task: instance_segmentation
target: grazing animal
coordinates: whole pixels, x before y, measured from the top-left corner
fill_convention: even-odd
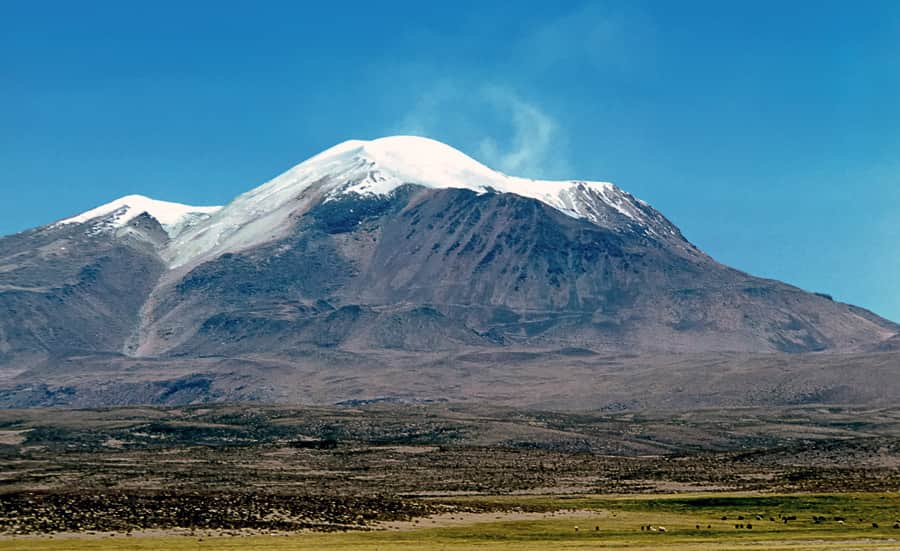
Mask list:
[[[663,532],[663,533],[667,532],[667,529],[664,527],[661,526],[658,528],[659,532]]]
[[[872,524],[872,528],[879,528],[879,527],[878,523],[874,522]]]
[[[839,520],[838,519],[837,524],[842,525],[846,524],[844,520]]]

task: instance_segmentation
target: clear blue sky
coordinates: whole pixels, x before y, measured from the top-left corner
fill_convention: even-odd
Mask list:
[[[680,226],[691,240],[726,264],[856,303],[900,321],[900,2],[755,1],[489,2],[358,2],[42,1],[6,0],[0,6],[0,235],[43,224],[131,193],[195,204],[221,204],[324,148],[344,140],[400,133],[425,133],[506,171],[526,176],[608,180],[650,202]]]

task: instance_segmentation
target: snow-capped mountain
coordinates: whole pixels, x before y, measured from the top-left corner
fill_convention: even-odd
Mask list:
[[[633,225],[650,234],[668,237],[680,236],[677,228],[643,202],[608,182],[536,180],[510,176],[489,168],[448,145],[427,138],[408,136],[395,136],[370,141],[352,140],[337,145],[303,162],[267,183],[239,197],[217,213],[207,222],[179,235],[165,253],[171,265],[176,267],[230,251],[236,251],[281,237],[290,229],[292,216],[322,201],[331,201],[354,195],[365,197],[386,196],[403,184],[414,184],[433,189],[465,189],[480,193],[508,193],[537,200],[571,217],[585,219],[605,227]]]
[[[70,218],[57,222],[56,225],[82,224],[90,222],[97,231],[124,227],[138,216],[145,213],[159,222],[162,227],[170,237],[175,237],[187,228],[207,219],[222,207],[216,206],[205,206],[199,207],[170,202],[156,200],[140,195],[128,195]]]
[[[330,148],[221,207],[192,207],[132,195],[57,223],[0,239],[0,347],[0,376],[26,385],[52,376],[63,364],[70,373],[155,362],[229,370],[229,377],[243,377],[237,366],[264,360],[281,369],[299,362],[366,368],[374,355],[401,356],[412,363],[442,354],[486,358],[505,350],[586,350],[604,354],[639,354],[652,358],[679,353],[858,353],[893,349],[900,326],[864,310],[775,281],[758,278],[721,265],[690,243],[660,212],[612,184],[580,180],[544,181],[504,175],[437,141],[413,137],[392,137],[368,141],[349,141]]]
[[[369,141],[352,140],[341,143],[303,162],[263,185],[240,196],[226,206],[193,206],[157,200],[139,195],[129,195],[57,223],[57,225],[91,223],[94,232],[122,228],[143,212],[157,220],[172,240],[161,253],[172,268],[196,263],[227,252],[235,252],[277,239],[290,230],[291,218],[322,201],[334,201],[349,196],[386,197],[402,185],[413,184],[432,189],[467,189],[479,194],[507,193],[539,201],[570,217],[587,220],[599,226],[611,228],[631,227],[656,238],[684,240],[677,228],[647,204],[608,182],[574,180],[566,181],[537,180],[507,175],[489,168],[450,146],[427,138],[411,136],[394,136]]]

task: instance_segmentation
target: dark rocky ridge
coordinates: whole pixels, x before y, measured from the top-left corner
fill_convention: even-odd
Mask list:
[[[147,215],[141,215],[112,236],[91,234],[84,226],[45,227],[0,239],[0,366],[28,368],[31,362],[20,358],[49,358],[81,353],[119,352],[123,342],[131,332],[147,297],[166,267],[157,254],[157,247],[165,235],[158,223]]]

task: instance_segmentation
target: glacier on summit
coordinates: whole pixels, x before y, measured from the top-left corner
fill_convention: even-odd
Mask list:
[[[290,227],[291,216],[323,201],[329,201],[349,194],[386,195],[405,183],[436,189],[458,188],[483,193],[509,193],[538,200],[571,217],[586,219],[598,225],[609,225],[612,217],[621,217],[620,223],[632,224],[649,234],[675,236],[678,230],[646,204],[608,182],[537,180],[506,175],[488,167],[446,144],[427,138],[411,136],[392,136],[369,141],[352,140],[341,143],[301,163],[261,186],[243,194],[202,223],[176,236],[164,253],[172,268],[195,263],[226,252],[239,250],[278,238]]]
[[[576,180],[564,181],[539,180],[508,175],[490,168],[448,145],[428,138],[412,136],[394,136],[370,140],[349,140],[332,147],[304,161],[266,183],[239,196],[226,206],[192,206],[156,200],[140,195],[130,195],[54,224],[92,223],[92,231],[121,228],[145,212],[158,221],[171,239],[160,253],[171,268],[189,268],[224,253],[240,251],[285,236],[295,218],[316,205],[351,195],[380,196],[389,194],[406,183],[433,189],[466,189],[479,193],[509,193],[539,201],[567,215],[609,228],[630,227],[645,235],[666,240],[683,241],[678,229],[650,206],[609,182]],[[685,241],[679,248],[689,249]]]

